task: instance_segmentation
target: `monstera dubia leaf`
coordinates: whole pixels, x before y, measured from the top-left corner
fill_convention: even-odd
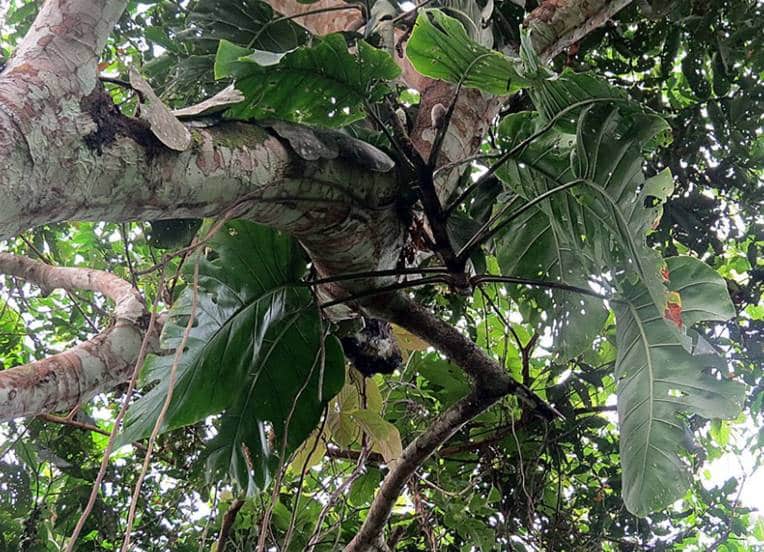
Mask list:
[[[415,69],[424,76],[479,89],[486,92],[498,95],[510,94],[525,86],[525,82],[518,73],[519,62],[499,52],[481,45],[471,38],[460,21],[437,9],[420,10],[420,12],[406,47],[406,54]]]
[[[663,120],[636,110],[590,78],[569,74],[564,78],[534,82],[534,99],[540,112],[513,115],[501,125],[503,148],[515,153],[496,173],[523,201],[522,216],[512,216],[496,244],[502,272],[580,285],[593,276],[601,278],[620,291],[615,305],[618,353],[616,371],[623,472],[623,496],[629,510],[640,516],[664,507],[685,494],[691,476],[683,458],[691,435],[683,419],[694,414],[706,417],[733,417],[741,410],[743,386],[710,374],[709,370],[724,367],[720,357],[706,353],[710,348],[697,337],[695,345],[684,325],[706,320],[723,321],[734,314],[723,280],[701,261],[683,257],[666,260],[669,282],[664,282],[663,261],[646,243],[646,236],[662,214],[661,205],[674,188],[668,170],[647,179],[643,173],[644,151],[652,149],[667,128]],[[548,315],[569,322],[556,328],[563,347],[585,343],[589,338],[579,327],[598,319],[580,309],[555,290],[550,293],[555,310]]]
[[[659,273],[660,258],[645,243],[645,235],[660,214],[662,201],[667,198],[672,188],[669,173],[646,179],[642,171],[644,145],[663,130],[665,123],[656,118],[627,110],[623,115],[619,105],[603,101],[580,106],[575,117],[576,125],[571,128],[568,120],[561,118],[559,125],[551,124],[547,114],[523,112],[506,117],[499,128],[502,148],[517,152],[498,169],[497,174],[527,204],[514,209],[521,215],[512,217],[497,238],[497,254],[503,273],[587,288],[592,277],[599,278],[616,267],[633,273],[649,287],[657,305],[663,310],[666,291]],[[548,315],[558,355],[563,358],[575,356],[590,346],[607,318],[607,310],[601,299],[567,291],[517,290],[527,298],[532,298]],[[575,99],[580,96],[582,87],[572,85]],[[572,105],[559,100],[563,111]],[[588,77],[582,82],[588,87]]]
[[[330,127],[344,126],[364,117],[363,103],[378,101],[390,90],[387,82],[400,75],[400,69],[388,53],[359,40],[355,52],[351,53],[342,34],[333,34],[316,40],[311,46],[304,46],[283,54],[243,48],[227,41],[221,41],[216,58],[215,73],[217,78],[233,77],[237,89],[244,94],[245,100],[227,112],[232,117],[244,119],[255,118],[273,118]]]
[[[645,287],[623,285],[623,298],[615,306],[617,325],[617,349],[616,370],[622,475],[623,498],[629,511],[640,516],[666,507],[684,495],[690,483],[690,470],[682,456],[686,454],[692,438],[685,419],[689,415],[695,414],[708,418],[734,418],[741,410],[745,396],[743,385],[711,373],[711,369],[723,370],[724,364],[722,357],[701,352],[700,346],[689,352],[670,326],[676,326],[659,312]],[[670,280],[669,287],[680,294],[683,318],[687,322],[706,320],[725,320],[735,314],[722,278],[701,261],[688,257],[677,257],[668,260]]]
[[[581,180],[583,186],[572,193],[580,193],[588,216],[599,222],[595,227],[600,233],[595,239],[602,245],[609,240],[616,246],[610,250],[607,266],[616,266],[636,276],[647,287],[656,306],[661,310],[666,306],[666,292],[659,270],[661,262],[659,254],[645,244],[646,235],[662,216],[662,204],[673,192],[673,182],[668,169],[647,180],[643,172],[643,151],[654,138],[665,131],[668,123],[656,116],[636,113],[623,116],[617,107],[604,104],[595,104],[584,109],[579,117],[575,150],[571,160],[572,178]]]
[[[314,428],[325,405],[341,388],[344,378],[344,361],[340,347],[334,338],[327,338],[311,293],[300,281],[305,269],[305,260],[297,244],[289,238],[266,228],[242,221],[228,223],[210,242],[215,257],[190,259],[186,265],[186,278],[191,278],[195,263],[199,262],[199,281],[195,322],[178,366],[173,396],[163,424],[163,432],[194,423],[223,411],[218,434],[209,445],[208,462],[212,470],[227,470],[246,490],[265,485],[273,460],[286,434],[287,455],[306,438]],[[168,391],[168,375],[175,354],[149,358],[142,377],[144,383],[157,381],[157,385],[129,409],[121,439],[124,444],[150,435]],[[193,291],[190,285],[175,302],[163,330],[161,345],[170,352],[179,346],[192,309]],[[263,429],[267,421],[273,428],[277,450],[271,451]]]
[[[599,272],[601,252],[591,247],[597,244],[580,238],[592,232],[582,206],[571,193],[559,193],[528,209],[514,220],[497,236],[496,253],[502,272],[509,275],[542,280],[551,280],[578,287],[588,288],[588,276]],[[593,297],[562,290],[549,291],[519,287],[512,291],[525,299],[524,303],[537,304],[540,310],[549,314],[546,318],[555,340],[555,353],[563,360],[575,356],[590,346],[607,318],[607,310],[602,300]],[[576,136],[555,132],[541,134],[517,159],[510,159],[496,174],[527,202],[559,184],[545,175],[558,175],[558,179],[569,178],[571,153]],[[502,147],[509,151],[537,131],[540,121],[536,113],[525,112],[507,116],[501,123],[499,135]],[[535,160],[533,166],[523,162],[526,158]]]

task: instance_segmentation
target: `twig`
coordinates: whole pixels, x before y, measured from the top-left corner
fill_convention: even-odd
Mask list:
[[[378,288],[375,288],[357,293],[350,296],[325,302],[320,305],[322,309],[328,308],[339,304],[385,294],[393,291],[427,285],[437,283],[442,283],[452,285],[454,282],[450,275],[444,275],[440,276],[436,276],[420,278],[416,280],[406,281]]]
[[[433,176],[432,168],[428,165],[417,166],[418,189],[420,193],[420,197],[434,241],[434,250],[451,272],[462,272],[458,259],[451,244],[446,225],[446,219],[443,207],[438,196]]]
[[[68,426],[87,431],[98,433],[102,435],[109,436],[112,434],[108,431],[104,430],[94,425],[81,422],[66,417],[62,417],[49,414],[42,414],[36,417],[42,421]]]
[[[469,421],[508,394],[513,394],[536,411],[550,417],[563,416],[525,386],[515,380],[494,360],[476,346],[474,342],[462,335],[459,331],[401,293],[396,293],[365,303],[364,307],[375,315],[398,325],[430,343],[463,369],[474,382],[473,390],[443,413],[405,449],[384,480],[370,508],[362,527],[347,547],[345,552],[361,552],[379,545],[383,526],[388,519],[393,506],[406,482],[419,466],[440,446]]]
[[[143,364],[154,329],[156,323],[159,294],[157,294],[152,309],[147,329],[141,345],[129,384],[109,437],[97,475],[93,483],[88,501],[73,531],[65,552],[72,552],[77,539],[84,526],[86,521],[93,509],[101,483],[104,477],[117,435],[126,412],[137,381],[138,375]],[[162,272],[162,281],[165,276]]]
[[[748,474],[745,474],[740,482],[738,486],[738,491],[735,499],[730,509],[731,511],[726,520],[726,528],[716,541],[708,548],[708,552],[713,552],[717,550],[720,545],[724,543],[729,539],[729,535],[732,529],[732,517],[737,509],[744,486],[748,478]]]
[[[437,552],[436,540],[434,535],[432,526],[429,522],[429,516],[424,506],[420,491],[417,485],[414,481],[409,481],[408,484],[414,508],[416,518],[421,531],[425,536],[430,548],[430,552]],[[433,485],[424,478],[421,479],[426,483]],[[449,493],[444,493],[447,497]]]
[[[117,78],[99,75],[98,79],[102,82],[113,84],[126,88],[133,90],[135,90],[131,83],[127,81]]]
[[[392,19],[392,23],[395,24],[402,20],[409,18],[414,19],[419,9],[423,8],[432,2],[434,0],[424,0],[418,4],[410,10],[402,13]]]
[[[96,325],[90,318],[81,305],[76,295],[68,290],[65,290],[65,293],[90,327],[94,332],[98,333],[99,329]],[[22,233],[19,237],[38,257],[43,262],[51,266],[57,266],[54,262],[43,253],[27,238]]]
[[[365,102],[366,111],[372,118],[378,127],[401,157],[409,166],[412,170],[421,162],[421,158],[411,144],[407,134],[401,127],[394,110],[389,118],[393,132],[391,133],[388,127],[376,112],[368,101]]]
[[[190,245],[167,254],[152,266],[144,270],[136,272],[136,276],[143,276],[164,268],[173,257],[184,256],[202,246],[206,244],[225,224],[238,215],[245,204],[258,199],[258,194],[253,193],[245,195],[234,202],[226,209],[222,215],[209,230],[205,236],[198,240],[194,240]]]
[[[224,515],[216,545],[216,552],[224,552],[232,528],[235,522],[236,517],[239,511],[246,502],[242,499],[235,499]]]
[[[321,539],[321,527],[329,511],[350,486],[364,473],[366,466],[366,461],[370,448],[367,443],[363,448],[358,458],[357,463],[353,471],[334,491],[322,508],[317,519],[314,531],[309,540],[306,549],[308,552],[312,550],[317,546]]]
[[[434,172],[436,177],[440,172],[465,164],[476,161],[487,159],[496,159],[502,155],[499,153],[481,153],[466,157],[462,159],[444,164],[438,167]],[[446,210],[447,213],[451,212],[457,205],[451,204]]]
[[[579,415],[593,413],[612,412],[617,410],[617,405],[597,405],[597,406],[577,408],[573,411],[575,415]]]
[[[199,547],[197,552],[203,552],[204,548],[205,548],[207,536],[211,522],[216,510],[218,502],[219,495],[219,491],[218,487],[219,483],[215,483],[214,492],[212,504],[209,515],[207,516],[202,534],[199,540]]]
[[[138,288],[137,279],[134,268],[131,255],[129,249],[129,237],[126,223],[121,223],[119,226],[124,248],[125,257],[128,267],[128,269],[133,287]]]
[[[510,410],[511,433],[513,437],[518,454],[518,461],[521,478],[521,487],[527,501],[528,512],[527,512],[529,520],[531,523],[530,528],[532,524],[533,500],[527,489],[524,465],[521,446],[515,430],[514,414]]]
[[[457,83],[453,96],[442,120],[438,122],[439,127],[431,149],[427,164],[430,170],[434,173],[437,166],[437,161],[449,128],[452,117],[464,82],[467,78],[475,65],[484,58],[491,54],[486,53],[475,58],[467,67]]]
[[[475,286],[485,282],[491,282],[508,283],[554,289],[558,289],[582,294],[610,301],[618,301],[611,296],[601,294],[590,289],[580,287],[566,284],[561,282],[538,280],[510,276],[496,275],[478,275],[470,278],[471,285]]]
[[[295,498],[295,503],[290,516],[290,522],[286,532],[283,544],[281,550],[289,550],[289,546],[295,528],[300,499],[302,495],[303,485],[308,469],[309,462],[323,436],[324,429],[327,421],[328,407],[324,412],[323,418],[317,432],[316,437],[311,448],[306,457],[300,472],[300,476],[297,485],[297,492]]]
[[[306,281],[305,283],[312,286],[325,284],[335,282],[360,279],[405,275],[413,275],[431,273],[444,274],[448,273],[447,267],[425,267],[423,268],[401,268],[393,269],[341,274],[328,277],[310,280]]]
[[[198,301],[199,258],[196,257],[192,287],[192,301],[189,319],[183,334],[181,341],[176,350],[168,380],[168,392],[153,428],[148,443],[141,471],[135,485],[131,500],[121,552],[128,552],[130,544],[131,533],[141,487],[149,466],[155,442],[164,422],[165,417],[172,400],[177,374],[177,370],[196,318],[196,313]]]

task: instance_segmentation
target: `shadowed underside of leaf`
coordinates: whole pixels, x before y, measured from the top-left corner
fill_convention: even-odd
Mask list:
[[[177,26],[168,28],[157,26],[147,27],[146,39],[167,49],[164,53],[152,59],[145,60],[142,70],[150,79],[162,98],[177,106],[185,107],[213,95],[228,83],[214,80],[213,72],[215,56],[220,41],[225,40],[237,45],[272,52],[283,52],[291,50],[309,41],[311,35],[295,21],[283,18],[272,10],[268,3],[261,0],[201,0],[187,3],[187,17]]]
[[[339,389],[344,378],[344,358],[335,338],[327,339],[310,291],[298,283],[306,263],[294,241],[273,231],[242,221],[227,224],[210,243],[217,257],[199,260],[198,305],[194,325],[177,370],[177,381],[164,424],[165,431],[198,422],[208,416],[223,412],[219,430],[208,449],[208,461],[213,472],[226,471],[245,489],[263,488],[270,472],[273,452],[264,436],[266,421],[272,428],[278,453],[285,436],[287,455],[313,430],[324,406]],[[146,382],[158,380],[159,384],[129,409],[121,442],[130,442],[147,436],[154,424],[168,390],[167,378],[174,355],[150,358],[143,377]],[[191,310],[193,290],[189,287],[179,297],[163,330],[162,345],[170,351],[179,345]],[[187,277],[196,259],[187,264]]]

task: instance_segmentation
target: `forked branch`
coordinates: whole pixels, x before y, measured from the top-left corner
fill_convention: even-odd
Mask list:
[[[0,273],[29,281],[47,291],[62,289],[69,291],[85,290],[103,294],[115,303],[114,323],[102,333],[59,354],[0,372],[0,421],[66,410],[89,399],[98,392],[112,387],[128,378],[135,363],[146,328],[148,317],[141,295],[131,284],[110,273],[93,269],[56,267],[24,257],[0,252]]]
[[[399,292],[375,299],[365,306],[374,316],[386,319],[402,327],[428,342],[448,357],[473,379],[473,390],[441,415],[404,450],[401,456],[392,466],[373,502],[362,527],[346,548],[346,552],[363,552],[386,549],[381,533],[393,506],[410,476],[430,455],[470,420],[507,395],[513,394],[544,417],[561,416],[558,412],[525,386],[515,380],[493,359],[484,352],[472,341],[463,335],[458,330]]]

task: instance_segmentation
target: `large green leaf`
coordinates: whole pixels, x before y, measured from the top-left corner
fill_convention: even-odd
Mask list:
[[[194,31],[191,36],[197,36],[196,40],[207,44],[209,49],[214,50],[217,46],[218,41],[222,40],[267,51],[282,52],[293,49],[305,43],[309,38],[309,33],[296,22],[282,17],[272,9],[268,3],[262,0],[201,0],[193,3],[188,19],[188,24]]]
[[[520,148],[498,171],[497,175],[528,203],[545,194],[552,194],[513,220],[500,235],[497,242],[497,255],[504,274],[554,281],[588,289],[590,277],[601,278],[615,266],[632,273],[648,285],[657,305],[665,304],[665,289],[659,273],[659,258],[645,243],[645,235],[661,212],[661,204],[671,190],[671,177],[667,174],[646,180],[642,172],[643,146],[664,128],[660,119],[626,110],[626,115],[621,115],[620,106],[596,101],[579,107],[573,128],[564,111],[577,102],[565,103],[559,90],[555,93],[562,108],[558,115],[558,125],[552,125],[545,114],[519,113],[507,117],[500,126],[501,145],[508,150]],[[556,340],[556,350],[563,359],[574,356],[590,345],[606,320],[607,312],[600,299],[566,291],[540,292],[536,290],[522,290],[521,296],[531,299],[545,311]],[[572,98],[580,96],[582,86],[574,86],[570,80]],[[519,147],[532,138],[526,147]]]
[[[215,77],[234,77],[236,86],[245,96],[245,101],[229,110],[229,115],[238,118],[274,118],[331,127],[340,127],[362,118],[364,102],[380,100],[390,90],[386,82],[400,75],[400,70],[390,55],[360,40],[354,53],[350,52],[342,34],[333,34],[316,40],[312,46],[301,47],[284,54],[242,48],[228,41],[221,41],[215,64]]]
[[[497,257],[503,274],[541,280],[550,280],[564,284],[589,289],[585,268],[592,265],[589,252],[569,239],[570,233],[561,228],[564,224],[577,225],[572,213],[580,211],[580,207],[571,197],[566,200],[547,206],[552,215],[546,213],[544,208],[533,208],[517,219],[512,231],[505,232],[497,241]],[[535,317],[541,326],[550,326],[554,340],[554,350],[559,360],[569,359],[588,349],[599,334],[608,316],[608,311],[601,299],[575,292],[556,289],[550,290],[520,286],[511,288],[512,295],[523,300],[527,306],[535,305],[538,311],[547,313],[545,317]],[[560,207],[566,208],[567,217],[558,214]]]
[[[264,429],[263,420],[272,422],[276,446],[272,453],[274,462],[283,447],[286,458],[309,436],[316,426],[324,406],[342,384],[344,357],[341,347],[335,337],[327,338],[324,349],[318,349],[311,333],[315,328],[315,320],[298,314],[283,324],[283,330],[294,333],[298,343],[291,343],[287,346],[274,339],[262,354],[266,357],[258,375],[249,379],[245,388],[238,396],[234,404],[224,411],[218,433],[209,444],[205,454],[210,474],[223,474],[227,472],[250,494],[267,483],[274,463],[268,461],[270,448]],[[324,398],[319,402],[318,389],[322,377]],[[249,474],[248,461],[258,470],[253,476]],[[295,380],[302,380],[303,389],[295,389]],[[247,446],[247,452],[243,454],[242,445]],[[285,370],[284,366],[291,366],[292,370]]]
[[[657,116],[634,113],[622,114],[618,107],[605,104],[595,104],[585,108],[579,116],[576,145],[571,162],[573,177],[584,180],[581,201],[585,204],[587,215],[599,222],[595,227],[598,231],[597,241],[603,245],[608,241],[615,243],[607,260],[609,266],[618,266],[640,280],[648,289],[655,304],[662,310],[666,301],[666,291],[659,272],[660,258],[658,253],[646,245],[646,236],[662,214],[662,204],[673,191],[673,184],[669,170],[646,180],[643,170],[644,159],[642,152],[654,138],[667,128],[666,122]]]
[[[436,9],[420,10],[420,12],[406,49],[407,56],[416,70],[427,77],[443,80],[453,83],[462,83],[465,87],[476,88],[497,95],[504,95],[512,93],[523,87],[526,83],[520,77],[517,70],[519,62],[475,42],[469,35],[460,21]]]
[[[687,415],[696,414],[708,418],[733,418],[740,412],[744,399],[744,386],[736,382],[718,378],[708,372],[709,368],[721,368],[725,364],[719,356],[687,351],[684,344],[670,328],[674,323],[666,320],[657,309],[644,285],[624,286],[623,301],[616,305],[618,355],[616,369],[623,488],[622,495],[629,511],[640,516],[666,507],[683,496],[689,486],[690,470],[681,456],[686,453],[691,438],[685,419]],[[692,307],[692,318],[697,321],[699,312],[711,313],[711,318],[717,319],[729,312],[727,292],[718,285],[721,277],[696,282],[685,288]],[[685,281],[698,266],[678,257],[672,264],[676,271],[673,275],[677,282]]]
[[[305,269],[305,261],[297,244],[287,237],[251,223],[240,221],[227,224],[210,243],[216,257],[190,260],[186,266],[187,278],[195,262],[199,262],[199,287],[195,322],[177,370],[177,382],[163,426],[164,431],[191,424],[225,410],[219,434],[212,444],[211,464],[216,468],[227,467],[245,488],[264,484],[269,468],[271,452],[263,435],[263,423],[269,422],[278,438],[288,433],[287,451],[299,444],[313,429],[325,404],[340,389],[344,376],[343,359],[334,340],[325,342],[317,308],[309,291],[298,282]],[[168,390],[168,375],[174,355],[150,358],[143,376],[144,382],[159,381],[157,385],[130,408],[120,442],[130,442],[147,436],[151,431]],[[170,351],[179,346],[192,306],[193,291],[189,286],[174,304],[163,330],[162,346]],[[256,470],[254,482],[248,480],[242,444]]]
[[[541,202],[518,217],[497,237],[497,256],[503,274],[542,280],[550,280],[569,285],[588,288],[588,275],[600,273],[602,253],[594,242],[581,238],[593,232],[582,206],[572,193],[561,193]],[[537,305],[539,310],[547,313],[546,317],[536,317],[551,328],[557,355],[562,359],[573,357],[588,348],[601,329],[607,317],[607,311],[602,300],[574,292],[558,290],[549,291],[523,287],[512,290],[514,295],[523,299],[526,304]],[[529,201],[559,184],[545,175],[557,175],[558,180],[570,179],[570,157],[575,138],[571,135],[551,132],[538,137],[530,148],[507,163],[497,174],[524,199]],[[509,150],[536,132],[541,122],[535,113],[523,112],[506,117],[500,127],[500,137],[503,147]],[[526,163],[525,159],[533,161],[533,165]]]
[[[723,281],[708,267],[691,257],[668,259],[670,279],[667,286],[660,272],[662,263],[657,253],[646,245],[646,237],[662,214],[662,204],[674,188],[668,170],[645,179],[643,151],[650,150],[666,129],[663,120],[637,110],[591,78],[571,75],[533,84],[540,114],[517,114],[501,125],[504,148],[517,148],[514,156],[496,173],[527,203],[551,193],[509,224],[499,241],[498,255],[503,271],[539,278],[550,278],[567,283],[585,282],[591,276],[607,279],[621,291],[616,307],[618,355],[616,369],[621,436],[624,499],[630,511],[640,515],[665,507],[685,493],[690,474],[682,458],[688,433],[682,416],[696,414],[707,417],[734,417],[742,406],[742,385],[711,376],[706,369],[723,366],[719,357],[700,353],[708,347],[694,346],[683,325],[663,319],[669,291],[678,292],[686,325],[703,320],[725,320],[734,314]],[[569,312],[568,331],[584,333],[576,327],[590,322],[553,292],[554,316]]]

